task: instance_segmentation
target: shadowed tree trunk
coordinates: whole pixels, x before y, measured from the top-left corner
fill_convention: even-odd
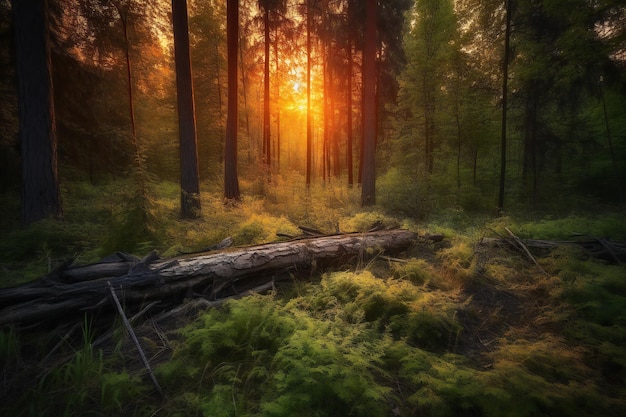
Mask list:
[[[507,124],[507,105],[508,83],[508,72],[510,52],[509,49],[511,26],[511,0],[505,0],[506,18],[505,39],[503,65],[502,103],[501,139],[501,160],[499,186],[498,203],[497,205],[498,215],[502,212],[504,205],[506,166]]]
[[[190,57],[187,6],[186,0],[172,0],[172,15],[174,38],[178,111],[179,125],[181,192],[181,217],[186,218],[197,217],[201,208],[199,192],[199,178],[197,144],[195,113],[192,74]]]
[[[353,136],[352,103],[352,88],[353,66],[353,52],[352,48],[354,36],[354,32],[353,25],[349,25],[349,32],[347,46],[347,55],[348,59],[347,68],[347,94],[346,98],[347,116],[347,145],[346,162],[348,170],[348,183],[349,187],[352,187],[354,182],[353,175]],[[348,19],[352,19],[353,7],[354,9],[353,1],[355,0],[348,0]],[[351,20],[347,21],[351,24]]]
[[[376,200],[375,193],[375,162],[376,130],[377,126],[376,119],[376,84],[377,80],[376,73],[377,15],[377,0],[367,0],[366,7],[365,40],[363,59],[363,119],[363,138],[362,187],[361,206],[367,206],[374,205]]]
[[[13,0],[12,5],[14,14],[20,123],[20,142],[22,161],[22,223],[26,225],[49,216],[58,216],[62,215],[57,168],[57,141],[56,136],[48,33],[47,10],[48,5],[47,0]]]
[[[277,173],[280,171],[281,155],[281,109],[280,105],[276,105],[276,138],[275,145],[276,143],[275,152],[275,170]],[[276,73],[275,92],[275,99],[277,103],[280,103],[280,80],[278,79],[279,69],[278,37],[279,36],[278,27],[276,25],[275,34],[274,48],[275,68]]]
[[[131,0],[127,0],[124,6],[121,1],[112,1],[113,6],[115,7],[119,15],[122,26],[124,41],[124,51],[125,57],[129,115],[131,126],[131,137],[134,154],[134,164],[137,171],[142,196],[146,195],[144,179],[144,175],[143,158],[140,152],[137,137],[136,120],[134,106],[134,98],[132,82],[133,82],[133,68],[130,55],[130,43],[128,29],[128,19],[130,12],[130,7]]]
[[[238,108],[238,45],[239,7],[238,0],[227,0],[227,44],[228,98],[228,109],[225,148],[225,200],[240,200],[240,195],[237,168],[237,140]]]

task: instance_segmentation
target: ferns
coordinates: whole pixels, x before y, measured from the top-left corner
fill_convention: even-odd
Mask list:
[[[561,248],[539,259],[550,277],[534,273],[523,258],[495,250],[477,255],[475,242],[485,231],[460,211],[445,213],[438,224],[429,223],[429,231],[453,236],[449,245],[426,253],[427,258],[389,264],[377,261],[363,269],[326,273],[311,283],[294,283],[285,293],[252,296],[228,302],[205,313],[177,334],[172,360],[157,366],[157,376],[168,396],[159,405],[145,395],[152,388],[142,379],[92,348],[88,336],[65,365],[42,373],[47,376],[17,400],[0,406],[2,415],[68,415],[77,410],[90,410],[96,415],[243,416],[469,416],[492,417],[623,415],[626,408],[626,314],[626,284],[623,267],[582,259],[580,252]],[[149,207],[160,221],[149,225],[150,230],[129,227],[143,216],[124,184],[106,194],[76,183],[74,192],[86,199],[98,200],[99,210],[71,205],[65,214],[86,220],[96,217],[118,227],[110,232],[110,243],[116,240],[140,250],[149,244],[164,249],[166,257],[184,249],[200,249],[232,235],[238,245],[275,240],[275,233],[298,234],[295,224],[309,224],[326,231],[366,230],[373,224],[416,226],[374,210],[355,214],[353,203],[358,201],[353,190],[328,187],[326,200],[300,196],[287,186],[269,190],[265,198],[245,198],[237,207],[224,207],[220,198],[203,193],[202,208],[211,215],[202,221],[178,220],[178,185],[161,183],[157,203]],[[64,248],[92,258],[103,245],[108,229],[96,223],[75,224],[46,221],[10,233],[2,246],[7,258],[36,259],[38,274],[47,269],[50,258],[58,258]],[[513,226],[522,236],[565,238],[571,230],[596,234],[605,231],[624,232],[615,215],[602,221],[574,217]],[[0,364],[22,361],[22,341],[9,329],[0,333]],[[502,218],[487,225],[490,230],[510,226],[511,218]],[[426,202],[415,201],[411,209],[418,213]]]

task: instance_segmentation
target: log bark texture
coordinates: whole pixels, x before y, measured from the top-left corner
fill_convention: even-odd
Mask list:
[[[35,282],[12,288],[0,289],[0,327],[10,325],[28,326],[51,320],[56,320],[68,315],[78,315],[103,308],[111,310],[109,282],[121,297],[127,308],[140,305],[151,300],[160,300],[166,305],[176,304],[189,297],[202,297],[213,300],[239,293],[271,281],[289,278],[299,271],[311,270],[319,266],[329,267],[367,258],[382,253],[388,254],[405,250],[417,241],[417,234],[406,230],[391,230],[326,236],[237,248],[170,259],[159,259],[154,252],[141,260],[120,253],[102,262],[83,266],[72,266],[61,268]]]

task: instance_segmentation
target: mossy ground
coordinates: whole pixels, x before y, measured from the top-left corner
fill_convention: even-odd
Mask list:
[[[316,186],[307,195],[278,177],[273,184],[242,183],[247,196],[239,205],[225,207],[217,189],[202,195],[203,215],[199,220],[178,220],[178,187],[164,183],[155,188],[150,227],[134,230],[134,253],[157,247],[164,257],[208,246],[232,235],[237,245],[272,241],[277,233],[298,234],[297,225],[308,225],[327,232],[365,230],[375,222],[425,233],[444,233],[444,242],[420,244],[403,254],[401,263],[380,255],[334,270],[322,270],[294,282],[281,284],[274,291],[227,302],[218,307],[136,325],[138,335],[166,395],[162,400],[156,396],[135,349],[118,322],[102,343],[95,324],[87,321],[60,334],[33,334],[4,329],[0,334],[0,359],[2,363],[2,415],[27,416],[93,415],[236,416],[622,416],[626,411],[626,284],[624,268],[593,259],[569,247],[539,255],[540,269],[518,252],[479,244],[482,237],[502,233],[505,226],[526,238],[565,239],[574,232],[625,240],[626,228],[615,213],[536,220],[519,218],[481,219],[452,210],[419,223],[375,210],[358,209],[358,190],[337,186]],[[23,230],[4,225],[2,283],[8,285],[34,278],[70,255],[83,262],[95,261],[120,230],[108,226],[125,223],[119,184],[103,194],[84,184],[75,184],[66,201],[65,222],[46,221]]]

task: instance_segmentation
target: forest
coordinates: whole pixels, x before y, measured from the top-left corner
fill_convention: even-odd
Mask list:
[[[626,410],[626,4],[621,0],[0,0],[0,393],[0,415],[23,416],[530,416],[623,416]]]

